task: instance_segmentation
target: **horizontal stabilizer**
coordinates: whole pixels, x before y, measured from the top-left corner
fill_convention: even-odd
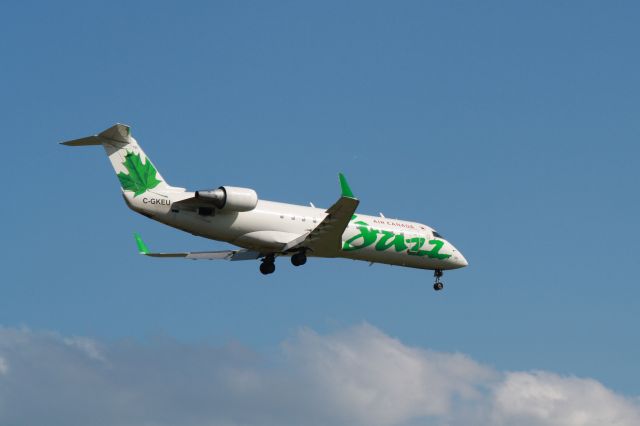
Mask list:
[[[82,146],[101,145],[102,143],[97,136],[88,136],[90,137],[86,137],[78,139],[62,142],[60,143],[69,146]]]
[[[113,141],[124,143],[127,143],[131,142],[131,130],[130,126],[119,123],[111,127],[98,134],[99,137]]]
[[[99,145],[109,141],[129,144],[132,140],[130,126],[124,125],[119,123],[101,132],[97,135],[90,136],[78,139],[62,142],[60,143],[69,146],[82,146]]]

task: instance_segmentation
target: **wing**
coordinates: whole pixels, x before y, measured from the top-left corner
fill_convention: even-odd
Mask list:
[[[325,256],[336,256],[341,248],[341,238],[359,203],[359,200],[355,198],[343,174],[341,172],[339,175],[342,192],[341,198],[326,211],[327,215],[323,221],[315,228],[310,232],[299,237],[288,243],[285,247],[283,251],[295,251],[301,249],[306,249],[312,251],[314,255]]]
[[[245,249],[222,251],[200,252],[186,252],[164,253],[158,252],[154,253],[149,251],[146,245],[142,240],[139,234],[134,234],[138,248],[139,253],[151,257],[174,257],[198,260],[228,260],[232,261],[247,260],[253,260],[262,256],[260,252]]]

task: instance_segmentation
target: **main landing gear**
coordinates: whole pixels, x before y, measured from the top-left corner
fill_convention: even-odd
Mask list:
[[[267,275],[271,274],[275,272],[275,256],[272,254],[266,256],[262,259],[262,263],[260,264],[259,269],[262,274]],[[307,261],[307,257],[304,251],[296,253],[291,256],[291,262],[295,267],[304,265]]]
[[[271,274],[276,271],[275,270],[275,256],[273,255],[268,255],[263,258],[262,263],[261,263],[259,268],[261,273],[265,275]]]
[[[437,268],[434,272],[435,282],[433,286],[434,290],[439,291],[443,289],[444,285],[440,280],[443,275],[443,271],[438,269]]]
[[[291,256],[291,262],[295,267],[300,266],[305,264],[307,260],[307,257],[303,250]]]

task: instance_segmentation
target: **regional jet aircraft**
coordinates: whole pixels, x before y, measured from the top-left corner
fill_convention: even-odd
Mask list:
[[[434,270],[434,290],[442,290],[442,271],[464,267],[468,264],[461,252],[429,226],[414,222],[355,213],[359,202],[350,188],[344,175],[339,174],[341,197],[328,209],[261,200],[253,189],[228,186],[195,191],[169,185],[160,174],[132,136],[130,126],[117,124],[96,135],[63,142],[67,146],[103,145],[120,182],[125,203],[134,211],[169,226],[206,238],[227,242],[239,247],[235,250],[221,251],[160,253],[150,252],[138,233],[135,238],[139,252],[146,256],[164,258],[247,260],[261,259],[259,271],[266,275],[274,273],[276,257],[289,257],[294,266],[304,265],[309,257],[337,257],[423,269]]]

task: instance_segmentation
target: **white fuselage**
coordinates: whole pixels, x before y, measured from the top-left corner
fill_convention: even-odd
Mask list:
[[[237,246],[265,253],[276,252],[290,241],[313,230],[327,215],[325,209],[263,200],[259,200],[255,208],[246,212],[227,212],[215,209],[214,214],[202,215],[195,209],[184,208],[179,202],[194,197],[194,192],[177,191],[148,192],[135,198],[130,192],[123,191],[126,202],[133,210],[160,222],[205,238],[227,242]],[[329,257],[341,257],[358,260],[425,269],[442,270],[461,268],[467,265],[465,258],[453,245],[441,237],[430,227],[419,223],[366,215],[355,214],[342,235],[341,250]],[[309,252],[309,256],[325,257],[325,254]]]

